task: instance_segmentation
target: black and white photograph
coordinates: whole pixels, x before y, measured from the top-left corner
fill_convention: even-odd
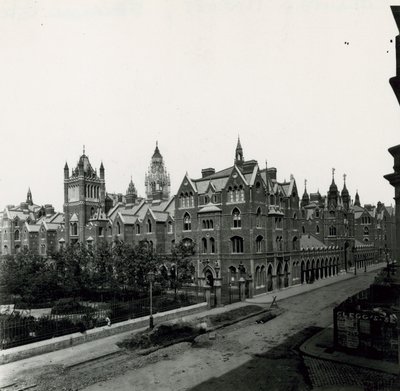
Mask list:
[[[0,0],[0,391],[400,391],[400,2],[383,0]]]

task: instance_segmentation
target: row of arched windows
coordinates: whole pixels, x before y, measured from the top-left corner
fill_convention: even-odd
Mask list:
[[[242,185],[238,186],[240,187],[234,186],[232,189],[231,185],[228,189],[227,194],[227,201],[232,203],[235,202],[243,202],[245,201],[244,190]]]
[[[201,244],[202,248],[201,249],[203,254],[207,254],[208,253],[213,254],[216,252],[215,239],[212,237],[210,237],[207,241],[207,238],[202,238],[201,240]]]
[[[184,193],[182,192],[179,197],[179,207],[182,208],[187,208],[194,207],[194,197],[192,192],[186,192]]]
[[[362,216],[361,219],[361,224],[371,224],[371,218],[368,216]]]
[[[87,184],[86,186],[85,184],[85,196],[86,198],[99,199],[100,197],[100,186],[95,185],[91,185]]]
[[[214,224],[212,219],[207,219],[202,221],[202,228],[205,229],[212,229],[214,228]]]

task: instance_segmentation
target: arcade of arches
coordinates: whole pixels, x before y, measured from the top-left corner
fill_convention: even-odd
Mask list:
[[[253,276],[242,264],[228,266],[226,273],[222,272],[221,278],[216,278],[216,271],[209,265],[203,268],[199,276],[200,286],[209,287],[213,293],[220,296],[215,302],[220,302],[224,305],[224,290],[229,290],[229,300],[232,300],[232,290],[237,288],[238,294],[238,298],[242,300],[251,297],[256,294],[278,290],[294,285],[312,283],[317,280],[332,277],[338,274],[339,270],[339,256],[325,256],[327,257],[303,258],[293,261],[283,259],[275,263],[271,262],[263,263],[255,263]],[[243,293],[241,293],[241,285],[243,285]]]

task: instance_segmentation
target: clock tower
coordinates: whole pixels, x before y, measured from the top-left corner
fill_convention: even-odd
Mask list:
[[[157,141],[155,150],[152,157],[148,172],[145,176],[146,197],[150,201],[155,201],[168,200],[170,196],[170,177],[168,173],[164,164],[163,158],[159,150]]]

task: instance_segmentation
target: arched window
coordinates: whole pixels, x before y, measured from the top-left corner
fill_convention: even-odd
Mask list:
[[[229,187],[228,190],[227,194],[228,196],[228,202],[234,202],[234,193],[232,187]]]
[[[206,220],[203,220],[202,223],[202,228],[205,229],[206,229]]]
[[[256,242],[256,251],[257,253],[261,253],[263,250],[263,238],[260,234],[258,237],[257,235]]]
[[[179,197],[179,207],[182,208],[185,206],[184,203],[184,195],[182,192]]]
[[[334,226],[330,226],[329,229],[329,235],[332,236],[336,236],[336,227]]]
[[[302,229],[302,233],[305,234],[305,227],[303,224]]]
[[[316,217],[319,218],[320,217],[320,213],[319,209],[316,209],[315,212]]]
[[[319,234],[320,230],[319,226],[317,224],[316,229],[316,233]]]
[[[169,221],[168,224],[168,233],[172,233],[173,231],[173,225],[171,221]]]
[[[194,207],[194,197],[192,192],[190,192],[189,195],[189,205],[190,207]]]
[[[213,224],[213,220],[210,220],[210,229],[213,229],[214,228]]]
[[[261,208],[259,208],[257,209],[256,220],[256,227],[261,227]]]
[[[210,253],[214,254],[215,252],[215,239],[211,237],[210,240]]]
[[[150,219],[148,219],[147,222],[147,232],[150,233],[152,232],[152,224]]]
[[[236,236],[235,236],[231,238],[232,248],[232,253],[243,253],[243,238]]]
[[[202,253],[207,253],[207,240],[206,238],[202,238],[201,240],[202,244]]]
[[[121,233],[121,229],[120,224],[117,220],[116,226],[117,230],[117,235],[120,235]]]
[[[93,217],[95,213],[95,210],[93,206],[91,209],[91,217]]]
[[[15,241],[19,241],[20,239],[20,231],[18,230],[17,229],[14,233],[14,239]]]
[[[240,202],[244,202],[244,190],[242,186],[240,186],[239,189],[239,196],[240,196],[239,200]]]
[[[366,225],[364,228],[364,235],[369,235],[369,229]]]
[[[236,228],[240,228],[241,226],[241,220],[240,211],[236,208],[235,208],[232,213],[233,219],[233,227]]]
[[[294,238],[293,236],[292,243],[292,248],[293,250],[297,250],[298,248],[298,241],[296,235]]]
[[[77,223],[71,223],[71,235],[75,235],[74,236],[78,235],[78,232]]]
[[[232,282],[236,281],[237,279],[237,270],[234,266],[230,266],[228,269],[229,281]]]
[[[46,253],[46,246],[45,244],[41,244],[40,249],[40,251],[41,255],[45,255]]]
[[[190,231],[191,229],[191,218],[189,214],[187,212],[184,216],[183,223],[183,230],[186,231]]]
[[[141,232],[141,229],[140,224],[136,224],[136,233],[138,236]]]

